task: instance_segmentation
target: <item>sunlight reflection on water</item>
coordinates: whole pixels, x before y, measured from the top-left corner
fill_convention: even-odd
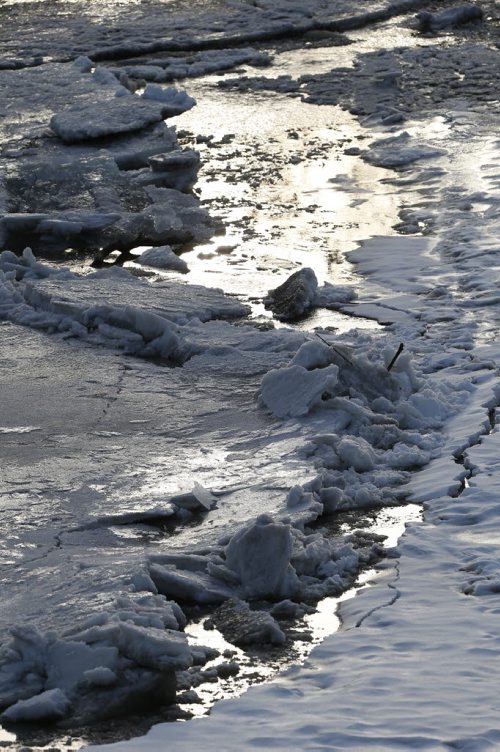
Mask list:
[[[341,625],[337,613],[339,604],[354,597],[362,590],[370,586],[377,579],[377,569],[368,569],[359,575],[356,585],[338,597],[327,597],[318,602],[314,613],[304,616],[303,625],[310,634],[310,640],[295,640],[293,647],[293,654],[284,655],[277,659],[252,656],[226,640],[218,629],[204,629],[205,619],[188,625],[185,630],[191,643],[216,648],[222,654],[207,664],[206,668],[214,667],[229,660],[237,662],[240,667],[239,673],[229,678],[203,684],[195,689],[200,699],[200,703],[182,705],[185,709],[197,716],[206,714],[212,705],[220,699],[238,696],[245,692],[252,684],[270,679],[289,666],[304,661],[314,647],[327,637],[338,631]],[[386,536],[384,547],[393,548],[404,531],[406,524],[421,519],[421,508],[415,504],[408,504],[403,506],[384,508],[377,512],[369,529],[374,533]]]

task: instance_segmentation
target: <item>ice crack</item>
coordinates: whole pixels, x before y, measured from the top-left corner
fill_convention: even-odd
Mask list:
[[[399,562],[394,562],[395,575],[394,580],[387,584],[388,588],[394,591],[394,595],[387,602],[379,604],[371,609],[358,619],[354,626],[356,628],[361,627],[365,621],[367,619],[379,610],[392,606],[401,596],[401,592],[396,585],[400,578],[400,573]]]

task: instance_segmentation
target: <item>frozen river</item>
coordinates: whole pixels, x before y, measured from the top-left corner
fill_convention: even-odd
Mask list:
[[[341,749],[494,749],[499,733],[494,696],[498,587],[496,486],[499,172],[498,10],[488,5],[414,17],[424,3],[289,3],[46,3],[3,4],[0,67],[0,218],[1,548],[0,672],[1,740],[11,749],[75,749],[119,740],[114,749]],[[153,724],[205,713],[221,697],[210,716],[185,723]],[[462,693],[477,694],[469,715],[459,714]],[[291,670],[241,696],[242,691],[292,665]]]

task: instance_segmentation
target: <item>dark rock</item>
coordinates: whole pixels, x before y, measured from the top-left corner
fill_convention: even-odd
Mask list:
[[[235,599],[229,599],[218,608],[212,615],[212,620],[216,627],[224,636],[227,641],[238,646],[267,643],[278,645],[285,643],[285,636],[277,623],[269,613],[262,611],[252,611],[246,602]]]
[[[267,309],[271,310],[276,318],[283,321],[292,321],[298,319],[309,311],[313,305],[318,286],[318,282],[315,274],[313,270],[309,268],[304,268],[292,274],[281,286],[269,291],[268,295],[264,300],[264,304]]]

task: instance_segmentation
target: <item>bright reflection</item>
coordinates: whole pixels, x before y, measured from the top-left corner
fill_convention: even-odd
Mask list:
[[[252,656],[227,641],[218,629],[205,629],[206,618],[188,625],[185,631],[191,644],[215,648],[221,655],[206,665],[204,670],[217,666],[228,660],[239,664],[240,668],[238,675],[204,683],[195,689],[202,702],[194,704],[183,704],[183,708],[197,716],[206,714],[211,706],[220,699],[239,696],[255,683],[270,679],[288,666],[304,661],[314,647],[327,637],[337,632],[341,625],[337,612],[340,603],[354,597],[364,589],[371,586],[377,577],[377,569],[371,569],[360,573],[355,586],[338,597],[328,597],[321,600],[316,606],[315,612],[306,616],[293,625],[296,629],[303,630],[308,639],[294,641],[292,648],[278,658],[271,659],[266,653],[264,646]],[[398,507],[385,508],[378,511],[368,529],[374,533],[387,536],[383,546],[394,547],[404,531],[407,523],[421,519],[421,509],[416,503]]]
[[[273,318],[262,306],[262,299],[296,270],[304,266],[313,267],[320,283],[356,284],[357,274],[345,254],[368,236],[393,235],[399,208],[398,192],[381,183],[388,171],[364,163],[357,153],[365,147],[365,133],[353,116],[334,106],[311,106],[296,98],[273,93],[246,93],[244,97],[230,89],[222,95],[215,86],[220,77],[209,77],[201,81],[190,82],[190,90],[197,100],[197,107],[183,114],[179,120],[185,134],[182,145],[200,150],[202,167],[195,190],[211,215],[219,219],[227,233],[182,254],[191,272],[184,276],[187,282],[219,287],[249,303],[255,317]],[[297,325],[301,328],[332,326],[341,331],[362,327],[377,327],[376,323],[322,309]],[[295,60],[298,66],[304,65],[304,50],[287,52],[277,57],[266,75],[280,75]],[[332,65],[322,50],[308,50],[305,54],[306,64],[317,71]],[[353,51],[341,48],[334,53],[353,55]],[[355,154],[344,153],[354,147]]]
[[[16,735],[9,732],[2,727],[0,725],[0,743],[8,742],[12,742],[16,741]]]

